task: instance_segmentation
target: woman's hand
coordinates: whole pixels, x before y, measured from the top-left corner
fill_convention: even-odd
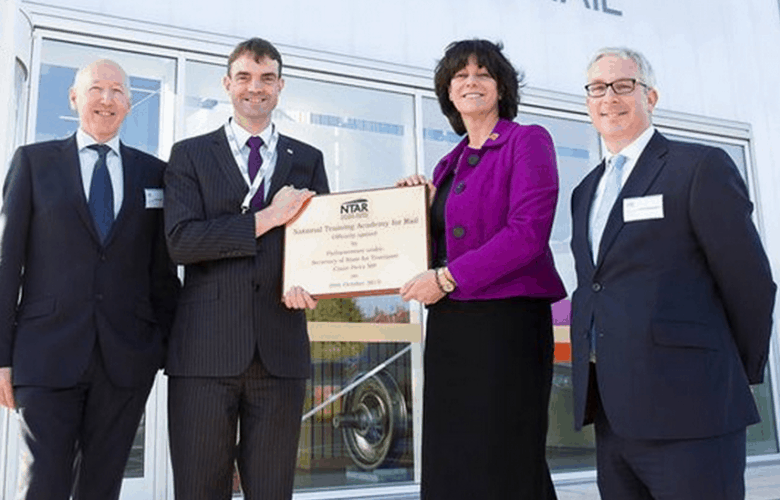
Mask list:
[[[424,175],[415,174],[410,176],[400,179],[395,183],[395,187],[413,186],[426,184],[428,186],[429,192],[428,202],[429,208],[432,204],[435,196],[436,189],[432,181],[426,179]]]
[[[440,300],[446,295],[440,288],[438,284],[435,270],[431,269],[420,274],[408,281],[400,290],[401,297],[405,301],[416,300],[426,305],[434,304]]]

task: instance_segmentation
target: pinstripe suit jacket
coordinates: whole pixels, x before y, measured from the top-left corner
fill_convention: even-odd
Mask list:
[[[241,214],[240,205],[248,190],[230,149],[225,132],[222,127],[213,132],[174,144],[165,178],[165,225],[169,251],[174,261],[185,266],[185,282],[172,332],[166,370],[169,375],[221,377],[238,375],[246,369],[257,350],[268,372],[276,376],[304,378],[310,375],[309,343],[304,312],[287,309],[281,302],[283,226],[276,228],[256,239],[253,213]],[[268,196],[269,200],[285,185],[311,189],[321,194],[329,192],[322,153],[309,145],[283,135],[277,145],[277,161]]]

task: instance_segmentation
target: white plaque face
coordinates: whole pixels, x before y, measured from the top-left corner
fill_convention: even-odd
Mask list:
[[[428,268],[429,248],[426,185],[392,188],[314,196],[300,215],[285,227],[283,291],[293,286],[301,286],[315,298],[345,297],[397,293],[403,284]]]

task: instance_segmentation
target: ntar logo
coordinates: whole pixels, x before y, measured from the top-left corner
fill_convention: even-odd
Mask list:
[[[369,208],[369,200],[362,198],[364,199],[358,199],[345,202],[340,206],[340,211],[341,219],[364,218],[368,216]]]

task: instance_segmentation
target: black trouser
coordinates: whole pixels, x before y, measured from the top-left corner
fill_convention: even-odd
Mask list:
[[[236,459],[245,500],[288,500],[292,495],[306,379],[273,377],[267,372],[257,355],[251,365],[241,375],[233,377],[169,377],[168,403],[170,447],[174,478],[175,498],[182,500],[226,500],[232,498],[232,477]],[[236,458],[236,436],[240,424],[238,454]]]
[[[75,387],[59,388],[31,386],[19,386],[15,388],[15,397],[21,421],[21,440],[19,480],[19,499],[32,500],[68,500],[73,491],[73,500],[114,500],[119,498],[126,463],[152,383],[142,388],[121,388],[112,384],[105,371],[100,350],[96,345],[88,367]]]

